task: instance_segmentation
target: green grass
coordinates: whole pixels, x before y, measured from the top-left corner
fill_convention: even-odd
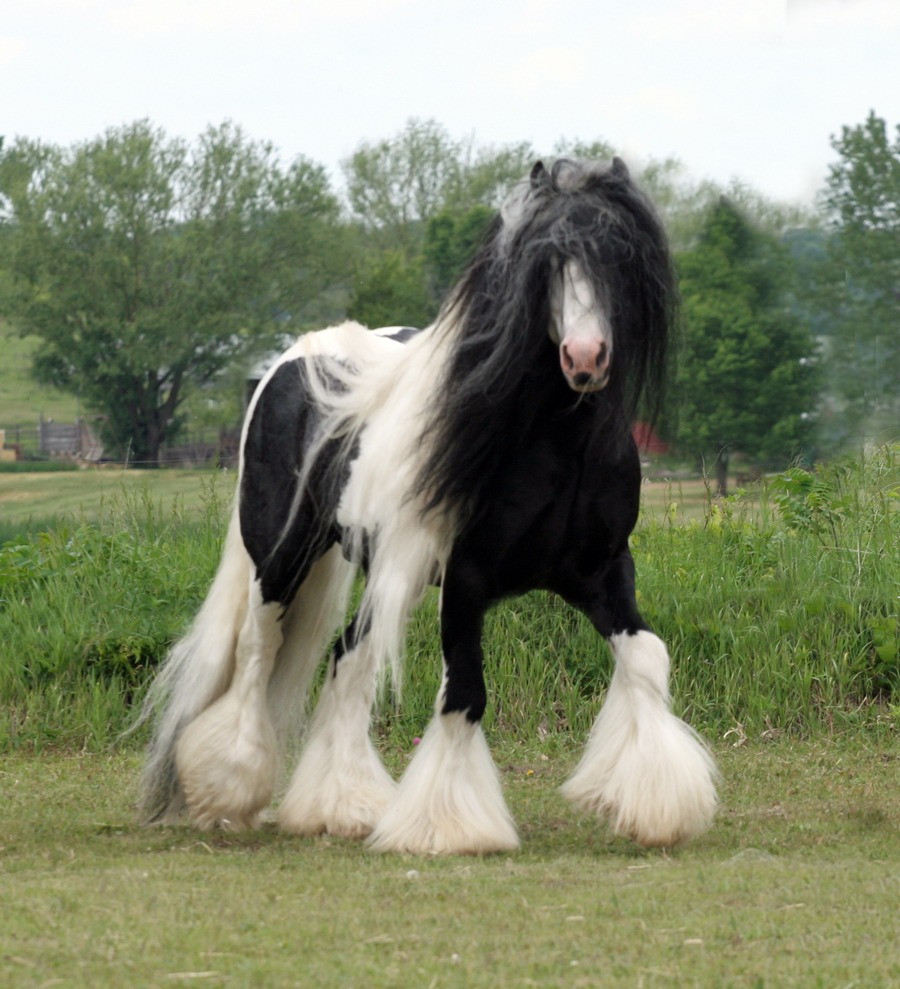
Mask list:
[[[201,504],[204,490],[214,476],[224,490],[234,483],[236,472],[210,471],[187,469],[140,470],[109,467],[70,471],[0,472],[0,540],[9,538],[9,533],[15,526],[26,525],[30,528],[51,527],[61,518],[96,519],[109,512],[109,507],[122,499],[136,496],[142,499],[148,498],[156,502],[163,513],[191,510]]]
[[[672,522],[651,517],[633,536],[641,610],[669,645],[672,657],[675,708],[710,737],[769,737],[783,733],[806,734],[894,721],[900,709],[900,615],[898,609],[900,519],[895,451],[885,451],[848,474],[841,465],[816,475],[814,490],[790,473],[752,506],[740,501],[711,505],[702,521]],[[232,478],[208,474],[194,504],[157,498],[149,485],[122,489],[103,503],[98,518],[73,515],[44,530],[18,529],[0,551],[0,638],[5,654],[0,669],[0,750],[103,749],[121,734],[160,660],[199,607],[219,557]],[[584,618],[548,594],[537,592],[499,606],[488,617],[484,635],[490,704],[485,722],[521,739],[587,733],[611,673],[609,651]],[[429,594],[410,625],[406,681],[401,707],[385,704],[377,730],[409,743],[428,723],[440,676],[436,593]]]
[[[180,496],[171,500],[154,498],[147,486],[127,488],[110,497],[97,521],[76,516],[60,519],[50,528],[21,532],[0,548],[0,636],[8,652],[0,666],[0,748],[11,745],[79,747],[117,738],[132,716],[132,708],[159,662],[199,605],[218,558],[231,492],[231,479],[208,473],[196,497],[200,504],[187,508]]]
[[[75,422],[78,412],[78,403],[76,397],[49,386],[39,385],[26,373],[39,340],[34,337],[20,337],[7,322],[0,319],[0,428],[15,425],[36,425],[41,415],[64,422]],[[15,438],[8,435],[7,440],[11,441]]]
[[[670,487],[659,489],[634,540],[641,608],[672,647],[675,706],[712,741],[722,772],[722,809],[712,829],[690,846],[667,854],[643,852],[566,807],[556,790],[575,762],[608,680],[610,658],[585,620],[545,594],[533,594],[494,609],[485,627],[490,702],[486,728],[524,844],[520,853],[477,860],[373,855],[354,842],[288,837],[270,827],[240,835],[135,827],[133,811],[141,735],[120,739],[156,663],[196,610],[218,561],[232,479],[206,475],[195,496],[166,494],[155,486],[169,471],[138,475],[89,500],[86,485],[56,520],[43,528],[26,512],[0,549],[0,984],[5,987],[74,986],[398,987],[564,986],[643,987],[886,987],[900,984],[900,950],[896,921],[900,827],[900,650],[897,450],[883,450],[853,464],[836,464],[813,475],[788,471],[757,496],[681,511]],[[398,776],[431,714],[439,673],[435,594],[430,594],[411,622],[403,706],[385,705],[374,732],[385,763]]]
[[[246,834],[199,833],[185,828],[141,830],[135,826],[131,803],[139,762],[133,754],[6,758],[0,771],[0,982],[8,989],[56,985],[96,989],[182,985],[245,987],[498,987],[691,987],[769,989],[849,986],[884,989],[900,983],[900,944],[896,922],[900,820],[900,739],[888,730],[798,741],[719,746],[723,806],[714,827],[691,845],[667,854],[642,852],[589,819],[573,815],[556,791],[578,754],[570,742],[517,743],[494,737],[495,753],[523,840],[520,853],[476,860],[373,855],[357,844],[330,838],[298,839],[267,828]],[[409,753],[389,745],[385,757],[396,773]]]

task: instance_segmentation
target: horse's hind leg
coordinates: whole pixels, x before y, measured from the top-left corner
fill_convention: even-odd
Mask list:
[[[177,744],[175,759],[178,775],[192,823],[204,829],[220,826],[230,830],[256,825],[260,811],[270,802],[275,783],[277,756],[276,739],[267,701],[267,688],[281,640],[280,604],[262,602],[258,581],[254,579],[250,583],[247,613],[237,641],[234,673],[228,690],[185,728]]]
[[[365,628],[358,630],[358,618],[348,628],[335,646],[304,749],[278,813],[279,824],[284,830],[305,835],[325,833],[353,838],[367,837],[383,813],[396,787],[382,764],[369,736],[370,716],[376,689],[376,664]]]

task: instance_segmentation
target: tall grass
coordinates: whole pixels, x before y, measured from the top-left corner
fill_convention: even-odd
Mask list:
[[[37,532],[27,523],[0,548],[0,696],[0,747],[41,746],[92,747],[108,745],[124,728],[155,667],[199,605],[217,561],[227,513],[221,490],[231,486],[211,475],[205,483],[202,507],[189,513],[178,499],[166,509],[145,488],[126,488],[103,504],[99,518],[65,517]]]
[[[702,521],[680,521],[676,507],[645,522],[633,536],[641,609],[671,648],[675,705],[703,733],[740,737],[787,731],[808,732],[851,723],[893,722],[900,694],[900,618],[898,614],[900,451],[888,448],[808,474],[796,469],[771,479],[758,504],[710,501]],[[145,490],[126,492],[108,504],[98,521],[65,517],[41,532],[23,530],[0,546],[0,748],[101,747],[112,744],[127,724],[157,664],[198,607],[218,561],[231,485],[209,482],[199,509],[164,508]],[[588,731],[609,677],[610,654],[585,619],[548,594],[535,593],[497,607],[485,623],[485,653],[490,696],[487,730],[533,738]],[[386,699],[377,728],[405,747],[426,725],[441,676],[435,593],[419,608],[409,629],[407,670],[401,705]]]
[[[883,448],[860,459],[824,466],[815,475],[797,467],[769,480],[760,505],[748,510],[738,502],[712,503],[703,522],[683,525],[651,524],[635,536],[642,604],[648,617],[665,634],[678,664],[677,691],[679,704],[694,722],[738,733],[801,729],[868,717],[873,706],[895,702],[900,684],[900,613],[897,606],[900,583],[900,486],[898,449]]]

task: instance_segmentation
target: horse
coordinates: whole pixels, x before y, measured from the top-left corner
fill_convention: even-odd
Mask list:
[[[553,592],[585,615],[612,649],[614,671],[580,761],[562,789],[572,804],[607,821],[614,832],[644,846],[675,846],[708,828],[716,811],[716,766],[706,744],[671,708],[668,650],[639,614],[629,537],[637,521],[642,468],[629,425],[638,408],[654,408],[662,391],[676,305],[675,278],[661,220],[620,159],[604,164],[559,159],[547,167],[540,161],[502,204],[477,251],[429,328],[370,330],[351,322],[301,336],[264,375],[248,407],[242,434],[238,490],[218,572],[192,625],[170,653],[148,693],[144,715],[156,721],[143,772],[140,812],[147,823],[187,819],[199,829],[256,827],[269,812],[289,731],[303,714],[316,669],[328,663],[295,769],[276,810],[277,824],[288,833],[363,838],[373,850],[420,854],[481,854],[516,850],[520,840],[480,723],[488,701],[483,671],[482,625],[486,611],[501,600],[538,588]],[[406,621],[427,588],[438,585],[443,676],[432,719],[399,782],[387,772],[370,738],[370,721],[379,678],[388,668],[399,676]],[[360,573],[364,583],[358,608],[348,622],[348,603]]]

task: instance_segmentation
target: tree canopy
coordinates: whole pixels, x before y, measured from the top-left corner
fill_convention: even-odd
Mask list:
[[[370,326],[400,323],[423,326],[434,319],[444,295],[471,256],[490,217],[513,185],[528,173],[536,154],[527,142],[502,147],[476,146],[473,138],[455,139],[436,121],[411,118],[397,135],[374,143],[363,143],[343,163],[352,222],[363,231],[348,315]]]
[[[514,183],[527,174],[537,155],[527,142],[500,147],[476,146],[473,138],[455,139],[437,121],[412,118],[398,134],[374,143],[363,142],[343,164],[351,215],[382,247],[419,250],[428,221],[443,211],[464,211],[476,205],[497,208]]]
[[[810,431],[814,397],[814,344],[807,327],[795,318],[786,304],[786,252],[769,236],[755,230],[732,203],[723,197],[711,208],[695,246],[678,257],[684,316],[683,340],[679,356],[676,393],[678,421],[678,447],[715,467],[720,493],[725,493],[728,462],[732,451],[739,451],[755,459],[786,459],[799,452]]]
[[[236,423],[242,370],[289,335],[348,316],[370,325],[427,325],[468,261],[501,201],[540,156],[527,141],[498,147],[453,137],[434,120],[411,119],[393,138],[363,143],[343,163],[346,195],[339,201],[322,167],[303,157],[285,166],[268,143],[252,141],[231,123],[210,128],[192,144],[170,139],[146,120],[110,130],[96,139],[64,149],[22,139],[0,146],[0,311],[20,332],[39,338],[35,370],[41,379],[80,395],[82,407],[100,416],[108,453],[152,462],[162,443],[175,440],[189,406],[193,420],[220,414],[205,396],[229,393],[229,422]],[[900,127],[892,138],[884,121],[872,112],[863,124],[845,128],[832,142],[837,155],[820,202],[825,222],[802,209],[773,204],[737,182],[725,189],[689,178],[675,159],[651,160],[632,170],[664,216],[681,275],[685,329],[676,389],[672,387],[665,425],[683,452],[715,463],[722,478],[731,449],[758,461],[782,461],[807,443],[816,411],[832,449],[847,441],[896,434],[900,403]],[[615,149],[604,141],[560,140],[550,155],[610,159]],[[812,392],[825,381],[818,403]]]
[[[890,139],[886,122],[872,111],[862,125],[844,127],[831,143],[839,158],[831,166],[823,203],[831,232],[827,242],[827,260],[817,285],[821,305],[831,314],[828,356],[831,429],[839,440],[882,438],[887,432],[895,435],[900,417],[900,125]]]
[[[269,144],[252,142],[230,123],[206,131],[193,146],[170,138],[144,120],[66,150],[21,139],[13,143],[0,161],[0,187],[5,225],[2,256],[10,276],[2,306],[21,331],[41,338],[35,370],[42,379],[79,394],[85,407],[102,416],[102,437],[112,452],[151,462],[158,460],[160,444],[178,434],[180,408],[189,390],[206,384],[239,355],[265,346],[289,324],[301,323],[305,309],[333,276],[340,245],[335,234],[340,209],[322,169],[303,158],[283,168]]]

